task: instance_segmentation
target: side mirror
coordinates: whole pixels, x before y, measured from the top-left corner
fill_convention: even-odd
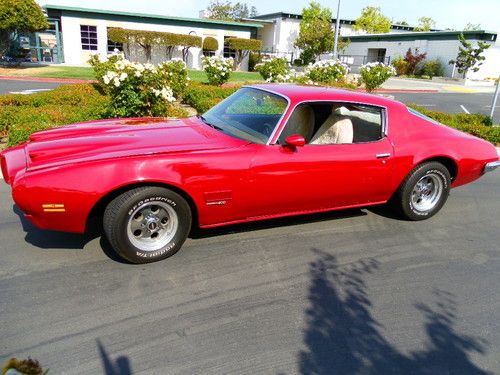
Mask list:
[[[304,146],[306,142],[304,137],[299,135],[291,135],[286,138],[285,141],[286,146],[288,146],[292,148],[298,147],[302,147]]]

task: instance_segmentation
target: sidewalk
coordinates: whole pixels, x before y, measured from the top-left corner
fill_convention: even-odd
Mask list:
[[[396,77],[393,77],[384,83],[383,90],[388,91],[397,91],[401,90],[408,91],[412,90],[419,91],[455,93],[494,93],[496,87],[474,86],[466,86],[435,82],[428,80],[400,78]]]

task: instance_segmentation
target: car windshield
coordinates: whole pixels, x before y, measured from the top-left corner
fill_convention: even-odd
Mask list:
[[[254,143],[266,144],[287,107],[287,100],[280,96],[266,91],[253,88],[242,88],[211,109],[200,117],[207,124],[231,136]]]

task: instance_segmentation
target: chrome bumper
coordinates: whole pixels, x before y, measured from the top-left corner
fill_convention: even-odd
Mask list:
[[[483,171],[483,174],[489,172],[493,171],[494,170],[499,167],[500,167],[500,160],[498,161],[490,162],[485,164]]]

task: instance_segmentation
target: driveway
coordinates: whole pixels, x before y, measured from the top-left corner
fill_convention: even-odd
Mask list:
[[[382,209],[354,210],[258,223],[200,232],[175,256],[162,262],[145,265],[122,264],[101,250],[101,244],[109,254],[108,246],[100,238],[39,231],[21,218],[10,197],[8,185],[0,184],[0,315],[0,363],[13,356],[37,358],[53,374],[312,374],[406,374],[483,374],[500,372],[500,181],[500,172],[485,176],[473,184],[454,190],[441,213],[425,222],[399,221]]]

